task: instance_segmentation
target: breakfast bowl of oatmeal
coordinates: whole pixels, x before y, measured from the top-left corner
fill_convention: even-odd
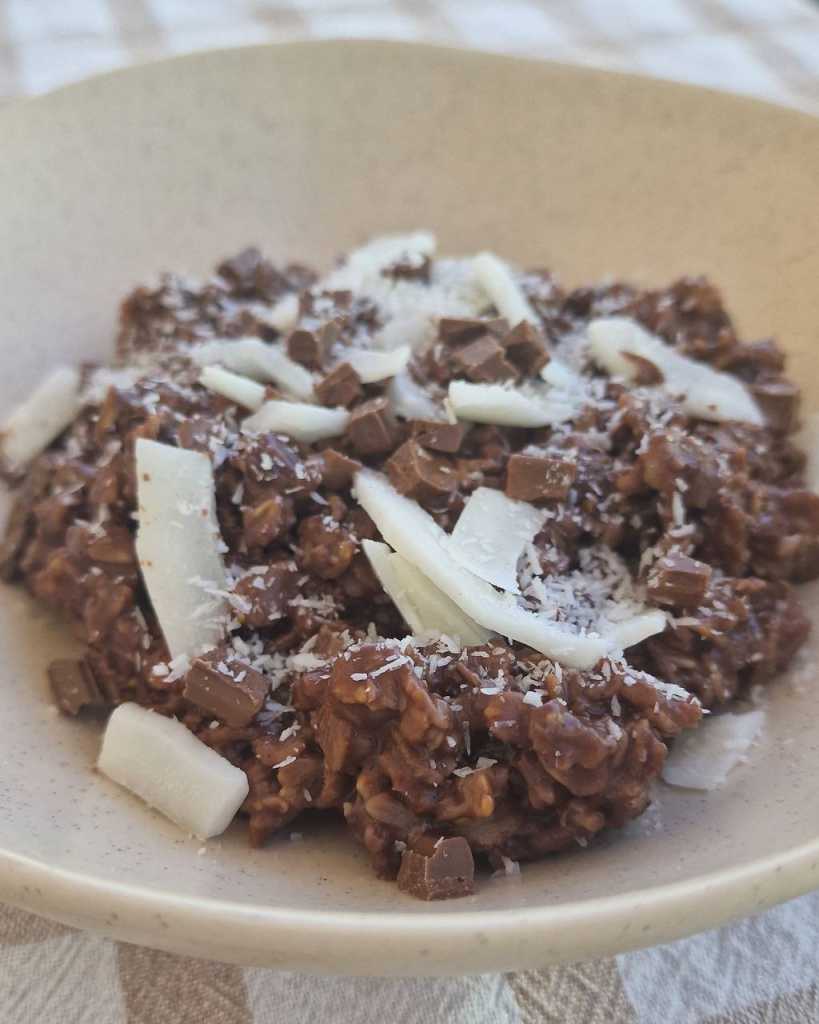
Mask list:
[[[193,955],[319,971],[422,974],[530,967],[658,942],[762,908],[814,887],[818,853],[810,794],[819,756],[812,710],[819,559],[819,430],[813,353],[817,318],[809,156],[819,148],[819,130],[811,119],[761,104],[638,79],[431,48],[325,43],[218,53],[121,73],[61,91],[4,115],[12,158],[2,170],[4,372],[0,450],[6,520],[0,549],[4,762],[0,896],[71,924]],[[399,56],[408,82],[381,88]]]

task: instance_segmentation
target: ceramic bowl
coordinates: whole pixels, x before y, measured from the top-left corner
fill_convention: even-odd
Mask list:
[[[421,226],[437,230],[443,252],[491,249],[524,265],[547,265],[572,284],[612,274],[655,285],[687,273],[708,273],[720,284],[747,337],[778,335],[810,407],[819,407],[817,193],[819,123],[803,115],[740,98],[640,78],[432,47],[347,42],[253,48],[188,57],[96,78],[12,108],[0,117],[0,411],[25,395],[50,362],[105,356],[111,348],[118,301],[130,289],[167,268],[199,273],[246,244],[258,243],[274,258],[301,258],[322,264],[373,234]],[[429,974],[531,968],[668,940],[772,905],[819,885],[819,723],[811,665],[771,686],[767,731],[751,760],[720,790],[707,794],[660,788],[656,808],[634,825],[587,849],[525,866],[518,882],[482,877],[475,897],[428,906],[373,878],[362,852],[343,831],[328,827],[251,852],[240,827],[202,847],[93,771],[100,727],[57,716],[43,681],[46,662],[70,643],[63,628],[14,589],[3,588],[0,602],[0,899],[64,922],[163,949],[242,963],[334,973]],[[819,588],[802,590],[814,618],[819,618]]]

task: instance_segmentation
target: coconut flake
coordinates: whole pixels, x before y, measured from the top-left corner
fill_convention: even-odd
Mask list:
[[[403,371],[409,361],[411,354],[410,347],[403,346],[387,351],[382,351],[358,349],[347,349],[343,351],[342,362],[348,362],[363,383],[373,383],[394,377]]]
[[[188,353],[191,359],[201,366],[222,365],[228,370],[264,383],[274,383],[297,398],[306,400],[313,397],[313,378],[309,371],[286,355],[281,345],[268,343],[254,337],[233,339],[215,340],[192,346]]]
[[[125,703],[116,708],[109,718],[97,765],[102,773],[158,810],[185,831],[203,839],[221,834],[228,826],[250,791],[245,773],[198,739],[180,722],[145,709],[134,703]]]
[[[410,313],[406,315],[392,318],[379,329],[374,336],[373,340],[374,346],[382,350],[388,351],[403,347],[409,347],[413,351],[419,349],[434,337],[434,326],[432,318],[428,314]]]
[[[474,258],[473,263],[476,275],[483,288],[500,315],[513,327],[523,321],[538,325],[538,318],[508,266],[495,255],[489,252],[482,252]]]
[[[485,643],[492,634],[462,612],[460,608],[413,565],[386,545],[375,541],[365,539],[361,542],[363,549],[385,591],[394,603],[414,634],[423,636],[444,634],[456,638],[462,643],[468,645]]]
[[[605,639],[574,634],[562,626],[519,607],[511,595],[502,596],[490,585],[464,569],[447,551],[449,537],[417,503],[399,494],[383,476],[369,470],[360,470],[355,477],[355,497],[373,520],[387,543],[425,575],[467,615],[486,628],[519,641],[571,667],[589,668],[609,651],[609,642]]]
[[[342,408],[327,408],[308,404],[275,400],[269,400],[256,413],[243,421],[241,428],[243,433],[258,433],[271,431],[285,434],[301,442],[310,443],[343,434],[349,422],[350,416],[349,412]]]
[[[198,382],[209,390],[222,396],[233,402],[252,410],[260,409],[265,397],[265,388],[260,384],[246,377],[237,374],[216,365],[207,365],[202,370]]]
[[[757,709],[749,712],[727,713],[708,717],[697,729],[685,733],[675,740],[662,772],[663,780],[672,786],[703,790],[713,790],[722,785],[732,770],[747,757],[748,752],[761,733],[765,720],[765,710]]]
[[[518,593],[517,565],[526,548],[541,528],[547,514],[527,502],[511,499],[499,490],[479,486],[469,497],[450,537],[448,549],[454,559],[481,579],[512,593]]]
[[[0,451],[8,469],[15,472],[20,470],[36,456],[40,454],[72,421],[80,410],[80,374],[76,368],[59,367],[46,377],[24,401],[16,407],[0,426]]]
[[[528,392],[501,384],[479,384],[459,380],[450,382],[448,397],[456,416],[460,419],[474,422],[523,427],[539,427],[563,423],[574,415],[576,406],[546,389],[540,390],[531,385]]]
[[[420,384],[415,381],[408,371],[404,370],[393,377],[388,386],[386,393],[394,413],[399,416],[408,419],[443,419],[441,404],[435,401]]]
[[[221,541],[215,507],[213,470],[206,455],[139,438],[136,443],[136,462],[139,520],[136,548],[143,579],[172,658],[195,654],[205,645],[218,643],[224,632],[227,612],[225,571],[219,551]]]
[[[296,326],[299,316],[299,297],[297,292],[292,292],[285,295],[272,306],[266,309],[262,315],[265,322],[281,333],[285,333]]]
[[[712,421],[740,421],[759,426],[764,425],[764,417],[749,391],[737,378],[681,354],[631,319],[617,316],[593,320],[587,328],[591,354],[596,363],[608,372],[632,381],[638,377],[639,367],[628,358],[629,354],[647,360],[663,374],[663,390],[680,398],[682,407],[689,415]]]

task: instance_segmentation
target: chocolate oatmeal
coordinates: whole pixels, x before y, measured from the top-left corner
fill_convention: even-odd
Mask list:
[[[156,288],[138,288],[122,304],[115,365],[56,370],[4,424],[2,466],[17,495],[0,554],[1,574],[72,620],[83,650],[48,668],[55,701],[66,715],[113,711],[99,768],[198,835],[216,835],[238,811],[255,846],[319,812],[343,818],[380,875],[422,900],[472,893],[476,861],[509,873],[516,862],[579,846],[643,813],[674,737],[787,667],[810,628],[793,585],[819,576],[819,497],[805,483],[805,456],[794,444],[799,395],[774,340],[741,341],[717,289],[701,277],[646,291],[621,283],[565,290],[547,270],[518,271],[487,252],[467,260],[438,258],[432,235],[379,239],[353,252],[323,279],[302,265],[275,266],[251,248],[222,263],[205,283],[166,274]]]

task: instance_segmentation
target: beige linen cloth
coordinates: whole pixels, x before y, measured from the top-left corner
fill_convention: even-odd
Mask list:
[[[295,974],[193,961],[84,934],[0,905],[0,1024],[307,1024],[311,1022],[438,1024],[801,1024],[819,1020],[819,893],[742,922],[666,946],[589,963],[534,972],[453,979],[311,979]],[[0,0],[0,104],[132,61],[209,47],[303,38],[372,37],[438,41],[650,73],[738,91],[819,112],[819,6],[801,0],[360,0]]]

